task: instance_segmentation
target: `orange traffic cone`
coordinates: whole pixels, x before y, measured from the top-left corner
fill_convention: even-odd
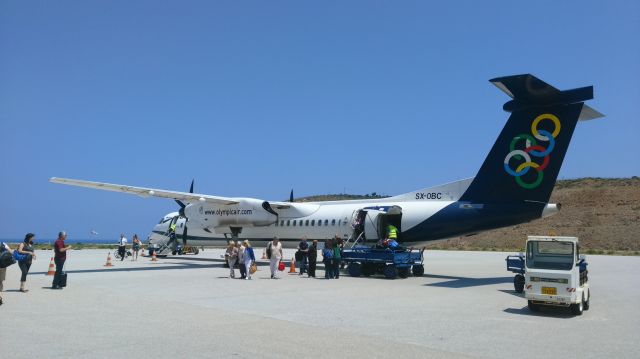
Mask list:
[[[295,258],[292,258],[291,262],[290,263],[290,269],[289,273],[296,273],[295,264]]]
[[[263,253],[261,259],[267,259],[266,254],[266,249],[263,249]]]
[[[152,256],[151,261],[153,262],[157,262],[156,254],[155,249],[152,253]]]
[[[112,264],[112,260],[110,254],[110,252],[108,252],[108,255],[106,264],[103,266],[107,267],[111,267],[113,266]]]
[[[52,256],[50,263],[47,274],[45,275],[50,276],[51,276],[55,274],[54,259]]]

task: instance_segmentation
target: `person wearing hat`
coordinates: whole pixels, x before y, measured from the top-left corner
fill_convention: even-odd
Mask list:
[[[282,245],[279,241],[279,237],[275,236],[272,241],[268,244],[266,252],[270,262],[271,279],[279,279],[279,276],[277,274],[278,270],[278,266],[283,257]]]
[[[250,243],[247,239],[243,241],[244,253],[244,260],[245,272],[246,276],[245,279],[247,280],[251,280],[251,276],[252,274],[251,270],[251,266],[255,264],[255,257],[253,249]]]

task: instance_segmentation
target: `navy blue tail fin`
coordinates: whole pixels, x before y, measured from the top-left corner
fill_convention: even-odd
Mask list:
[[[578,119],[587,120],[603,116],[583,103],[593,98],[593,87],[587,87],[564,91],[560,91],[531,75],[527,74],[491,79],[492,83],[514,99],[503,105],[504,110],[512,113],[476,176],[460,200],[478,202],[500,202],[525,201],[548,202]]]

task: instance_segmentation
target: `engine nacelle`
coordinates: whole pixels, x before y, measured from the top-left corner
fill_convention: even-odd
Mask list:
[[[189,220],[190,225],[197,224],[203,228],[230,227],[258,227],[271,225],[277,221],[278,215],[271,207],[267,201],[247,198],[238,200],[239,204],[228,205],[201,203],[195,203],[187,205],[185,209],[185,213]]]

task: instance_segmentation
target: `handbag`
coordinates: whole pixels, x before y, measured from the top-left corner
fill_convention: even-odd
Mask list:
[[[250,267],[250,273],[253,274],[257,271],[257,265],[254,263],[252,263]]]
[[[27,258],[31,255],[25,254],[20,254],[16,249],[13,253],[13,258],[17,261],[23,261],[27,260]]]
[[[283,261],[280,261],[278,266],[278,270],[280,271],[284,271],[285,267],[285,265]]]

